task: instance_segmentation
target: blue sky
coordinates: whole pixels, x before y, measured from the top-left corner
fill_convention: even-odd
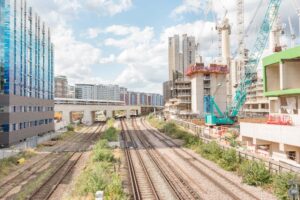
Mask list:
[[[235,1],[227,0],[218,1],[198,0],[75,0],[28,0],[35,10],[52,29],[52,36],[55,47],[55,74],[68,76],[70,83],[112,83],[127,87],[131,90],[162,93],[162,82],[168,79],[168,65],[167,38],[175,34],[187,33],[195,36],[200,45],[200,53],[204,56],[213,57],[217,55],[217,34],[213,29],[215,25],[212,13],[219,19],[223,17],[226,9],[233,28],[232,38],[236,38],[235,31]],[[245,17],[248,24],[260,0],[249,0],[246,4]],[[291,8],[292,4],[285,1],[282,10],[284,22],[287,17],[284,11]],[[296,11],[291,15],[296,25]],[[255,27],[254,27],[251,35],[255,35]],[[212,8],[210,12],[205,12],[208,8]],[[235,43],[234,39],[232,44],[234,49]],[[262,10],[260,16],[264,11]]]

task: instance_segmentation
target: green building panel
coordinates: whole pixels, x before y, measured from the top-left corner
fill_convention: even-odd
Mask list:
[[[269,91],[267,89],[267,79],[268,81],[267,72],[267,68],[269,67],[273,67],[275,63],[276,64],[280,64],[284,62],[283,61],[295,59],[300,59],[300,46],[296,46],[298,47],[291,48],[281,52],[278,52],[264,58],[263,59],[262,61],[263,65],[263,70],[264,90],[264,95],[268,97],[274,97],[278,96],[289,95],[300,94],[300,88],[287,89],[283,90]],[[299,62],[299,69],[300,67],[300,60]],[[300,73],[299,75],[299,82],[300,80]]]

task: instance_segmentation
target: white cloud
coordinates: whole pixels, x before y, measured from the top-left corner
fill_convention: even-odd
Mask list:
[[[75,38],[72,30],[67,28],[61,25],[56,28],[52,37],[55,45],[55,72],[59,74],[63,74],[68,76],[72,80],[79,80],[84,78],[82,77],[91,77],[92,73],[91,68],[92,66],[101,62],[101,53],[100,49],[94,47],[90,44],[78,41]]]
[[[113,25],[106,28],[106,33],[112,33],[116,35],[128,35],[128,34],[136,32],[140,30],[138,27],[130,26],[117,25]]]
[[[135,46],[143,44],[145,45],[147,44],[153,39],[154,35],[154,31],[152,27],[146,27],[143,29],[141,29],[137,27],[127,27],[127,29],[124,28],[126,27],[122,27],[122,33],[126,33],[123,31],[125,30],[130,34],[124,38],[118,39],[113,38],[109,38],[104,41],[104,44],[107,46],[112,46],[124,49],[130,48]],[[115,29],[114,31],[118,33],[120,33]],[[133,30],[134,28],[134,31],[130,31],[128,30]]]
[[[71,83],[91,79],[92,75],[92,67],[96,65],[106,61],[106,60],[102,58],[102,53],[100,49],[96,47],[89,43],[80,41],[76,38],[73,29],[69,26],[69,22],[76,17],[78,13],[78,9],[81,8],[81,1],[77,0],[49,0],[41,2],[40,0],[31,0],[30,5],[33,5],[47,25],[51,26],[51,31],[52,41],[55,47],[55,74],[61,74],[65,75],[69,78]]]
[[[103,32],[103,30],[99,28],[90,28],[87,30],[87,34],[86,34],[88,38],[93,39],[95,39],[97,37],[99,37],[97,36]]]
[[[132,0],[86,0],[86,4],[89,9],[94,10],[100,15],[108,15],[112,16],[122,12],[126,11],[132,7]]]
[[[78,13],[82,11],[89,11],[93,10],[101,15],[114,15],[132,8],[132,0],[42,0],[31,0],[39,12],[46,21],[52,27],[53,41],[55,43],[56,73],[66,75],[70,78],[70,82],[115,83],[136,90],[151,92],[161,92],[162,84],[168,77],[168,37],[178,34],[187,34],[196,36],[197,40],[200,44],[200,49],[203,56],[212,57],[217,55],[217,35],[214,22],[205,22],[200,20],[188,23],[183,23],[173,26],[165,28],[159,35],[155,35],[153,27],[140,27],[125,25],[113,25],[102,28],[91,28],[87,30],[85,35],[92,39],[97,38],[100,34],[104,35],[104,44],[109,47],[116,47],[119,51],[111,52],[106,52],[108,55],[103,56],[105,51],[97,48],[96,44],[84,42],[77,39],[74,30],[71,26],[71,21],[78,17]],[[114,80],[104,80],[94,75],[92,68],[100,64],[113,64],[126,67],[118,74]],[[184,0],[182,5],[178,6],[172,13],[173,16],[182,16],[187,13],[197,13],[206,8],[201,4],[202,0]],[[225,6],[228,11],[228,16],[232,25],[232,51],[236,50],[236,8],[235,1],[227,1]],[[245,22],[246,28],[258,4],[259,0],[246,2],[245,17]],[[256,17],[252,27],[249,33],[252,37],[256,36],[259,25],[265,10],[263,5]],[[285,23],[288,15],[292,15],[290,6],[285,0],[281,7],[281,14],[282,18]],[[221,3],[215,3],[214,8],[215,12],[220,14],[216,17],[220,19],[224,16],[225,10]],[[298,31],[297,17],[293,17],[294,29]],[[247,47],[251,49],[252,44],[250,36],[247,40],[249,45]]]
[[[192,13],[197,13],[203,8],[203,4],[201,0],[183,0],[182,4],[177,7],[172,11],[171,16],[175,18],[176,17],[183,15],[181,14]]]
[[[109,57],[102,58],[100,61],[101,64],[106,64],[115,62],[116,58],[117,57],[113,54],[112,54],[110,55],[109,56]]]

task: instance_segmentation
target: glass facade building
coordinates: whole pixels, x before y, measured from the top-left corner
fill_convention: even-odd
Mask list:
[[[52,131],[54,130],[53,119],[54,95],[53,83],[54,57],[54,50],[51,41],[51,37],[50,30],[40,18],[27,3],[26,0],[0,0],[0,95],[0,108],[4,108],[0,112],[0,145],[6,145],[19,142],[29,137]],[[25,115],[31,112],[36,113],[27,119]],[[15,118],[14,117],[17,112],[23,113]]]

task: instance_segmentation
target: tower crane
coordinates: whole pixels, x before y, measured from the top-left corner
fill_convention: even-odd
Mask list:
[[[265,49],[272,26],[278,15],[279,9],[282,0],[270,0],[262,23],[253,48],[249,56],[249,60],[245,66],[245,73],[244,73],[240,83],[236,90],[235,96],[232,103],[228,106],[226,111],[223,114],[212,96],[210,99],[210,111],[205,117],[205,121],[207,125],[231,125],[235,123],[239,112],[246,100],[248,86],[252,84],[257,78],[257,67],[264,50]],[[216,115],[215,110],[217,113]]]
[[[290,31],[291,37],[291,47],[294,47],[295,45],[296,36],[293,26],[292,27],[291,17],[288,18]]]
[[[294,4],[294,8],[296,9],[297,14],[299,18],[299,38],[300,36],[300,3],[296,0],[292,0],[293,4]]]

